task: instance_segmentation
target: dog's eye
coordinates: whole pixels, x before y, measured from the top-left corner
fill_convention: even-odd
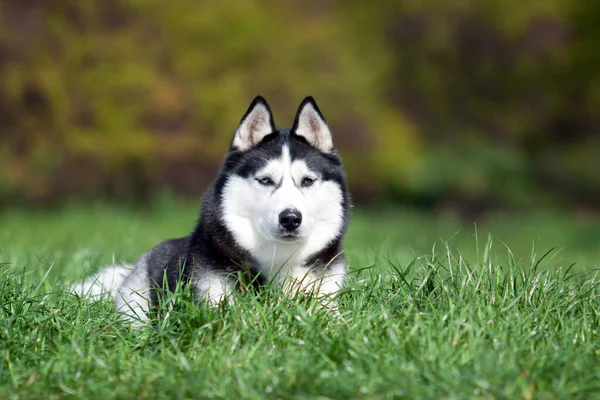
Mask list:
[[[270,186],[274,185],[274,184],[273,180],[269,177],[261,177],[263,178],[258,178],[257,181],[262,185],[266,186]]]
[[[304,177],[301,182],[301,186],[304,187],[308,187],[312,185],[315,181],[315,179],[308,177]]]

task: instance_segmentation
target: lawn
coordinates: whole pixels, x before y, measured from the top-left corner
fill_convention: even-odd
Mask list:
[[[268,398],[438,398],[577,399],[600,398],[600,287],[596,270],[600,265],[600,222],[589,217],[539,211],[528,215],[496,215],[476,225],[445,216],[434,216],[403,210],[356,210],[346,242],[350,271],[346,289],[339,295],[341,318],[319,309],[309,298],[283,298],[275,288],[237,295],[235,301],[214,309],[193,302],[184,290],[173,294],[174,310],[158,310],[154,326],[134,331],[117,318],[109,301],[91,303],[64,292],[67,283],[77,281],[112,261],[134,261],[141,252],[165,238],[186,234],[192,227],[197,214],[196,205],[165,201],[143,210],[112,206],[74,206],[52,211],[5,211],[0,218],[0,398]]]

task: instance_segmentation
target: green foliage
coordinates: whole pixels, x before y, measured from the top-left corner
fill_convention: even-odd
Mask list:
[[[276,288],[267,288],[257,296],[244,292],[222,307],[212,308],[192,302],[186,290],[172,293],[173,309],[160,308],[155,325],[136,332],[120,322],[108,301],[91,303],[64,292],[67,283],[99,269],[107,261],[132,261],[144,250],[162,238],[188,231],[197,207],[165,201],[148,211],[102,206],[66,209],[61,212],[15,212],[1,215],[0,240],[0,398],[142,398],[153,397],[210,398],[455,398],[595,398],[600,389],[598,333],[600,298],[597,268],[600,258],[600,230],[564,215],[551,213],[509,218],[500,215],[474,230],[453,220],[400,212],[371,212],[359,208],[349,231],[347,250],[351,271],[346,289],[338,296],[342,318],[333,317],[308,298],[286,298]]]

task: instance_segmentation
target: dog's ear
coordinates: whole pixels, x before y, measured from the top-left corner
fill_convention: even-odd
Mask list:
[[[326,153],[333,150],[333,142],[331,132],[313,97],[307,96],[301,103],[297,112],[292,130],[293,133],[304,138],[313,146],[319,150]]]
[[[265,99],[261,96],[257,96],[251,104],[248,110],[241,120],[240,124],[236,131],[231,144],[231,150],[246,151],[258,144],[264,137],[276,131],[273,118],[272,113]]]

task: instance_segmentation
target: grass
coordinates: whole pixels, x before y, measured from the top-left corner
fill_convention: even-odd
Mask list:
[[[501,215],[475,227],[447,217],[427,216],[399,210],[356,211],[346,244],[350,267],[347,288],[338,296],[343,319],[336,319],[305,298],[284,298],[275,288],[267,288],[257,296],[249,293],[237,294],[235,302],[213,309],[194,303],[184,290],[171,295],[176,307],[169,313],[159,309],[155,325],[138,331],[122,323],[112,311],[110,301],[90,303],[64,292],[65,283],[85,277],[110,261],[134,261],[140,253],[162,239],[186,233],[193,225],[196,212],[194,204],[164,203],[146,211],[104,206],[71,207],[52,212],[13,211],[0,214],[0,389],[0,398],[300,398],[436,398],[579,399],[600,398],[600,347],[598,334],[600,318],[600,278],[595,270],[600,264],[600,226],[594,220],[547,212],[526,216]]]

